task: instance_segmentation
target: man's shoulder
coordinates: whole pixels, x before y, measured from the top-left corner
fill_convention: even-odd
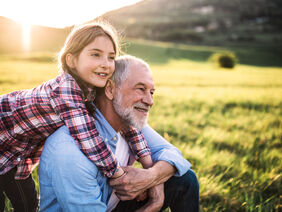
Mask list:
[[[44,146],[45,147],[46,145],[46,148],[50,146],[51,148],[56,147],[56,148],[61,145],[62,145],[67,142],[73,142],[74,140],[74,139],[71,135],[68,128],[67,129],[66,125],[64,125],[59,128],[52,134],[47,138],[45,143]]]

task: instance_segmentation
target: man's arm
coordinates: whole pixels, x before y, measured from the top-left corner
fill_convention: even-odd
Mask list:
[[[148,125],[146,127],[142,129],[142,132],[147,142],[152,154],[152,158],[154,162],[161,161],[165,161],[167,162],[176,168],[176,171],[175,176],[181,176],[187,172],[191,166],[191,164],[184,158],[183,157],[180,151],[166,140],[164,138]]]

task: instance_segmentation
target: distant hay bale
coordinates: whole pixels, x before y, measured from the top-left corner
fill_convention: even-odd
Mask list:
[[[214,53],[209,59],[210,61],[214,63],[218,66],[222,68],[226,68],[230,69],[234,68],[238,61],[238,60],[234,53],[230,52],[225,52],[221,53]]]

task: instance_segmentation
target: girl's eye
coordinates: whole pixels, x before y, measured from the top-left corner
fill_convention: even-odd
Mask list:
[[[110,56],[109,59],[111,60],[115,60],[115,57],[114,56]]]
[[[98,53],[93,53],[92,56],[99,57],[101,55]]]

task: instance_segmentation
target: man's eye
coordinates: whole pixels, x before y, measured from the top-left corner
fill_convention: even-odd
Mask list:
[[[111,60],[115,60],[115,56],[110,56],[109,59]]]

